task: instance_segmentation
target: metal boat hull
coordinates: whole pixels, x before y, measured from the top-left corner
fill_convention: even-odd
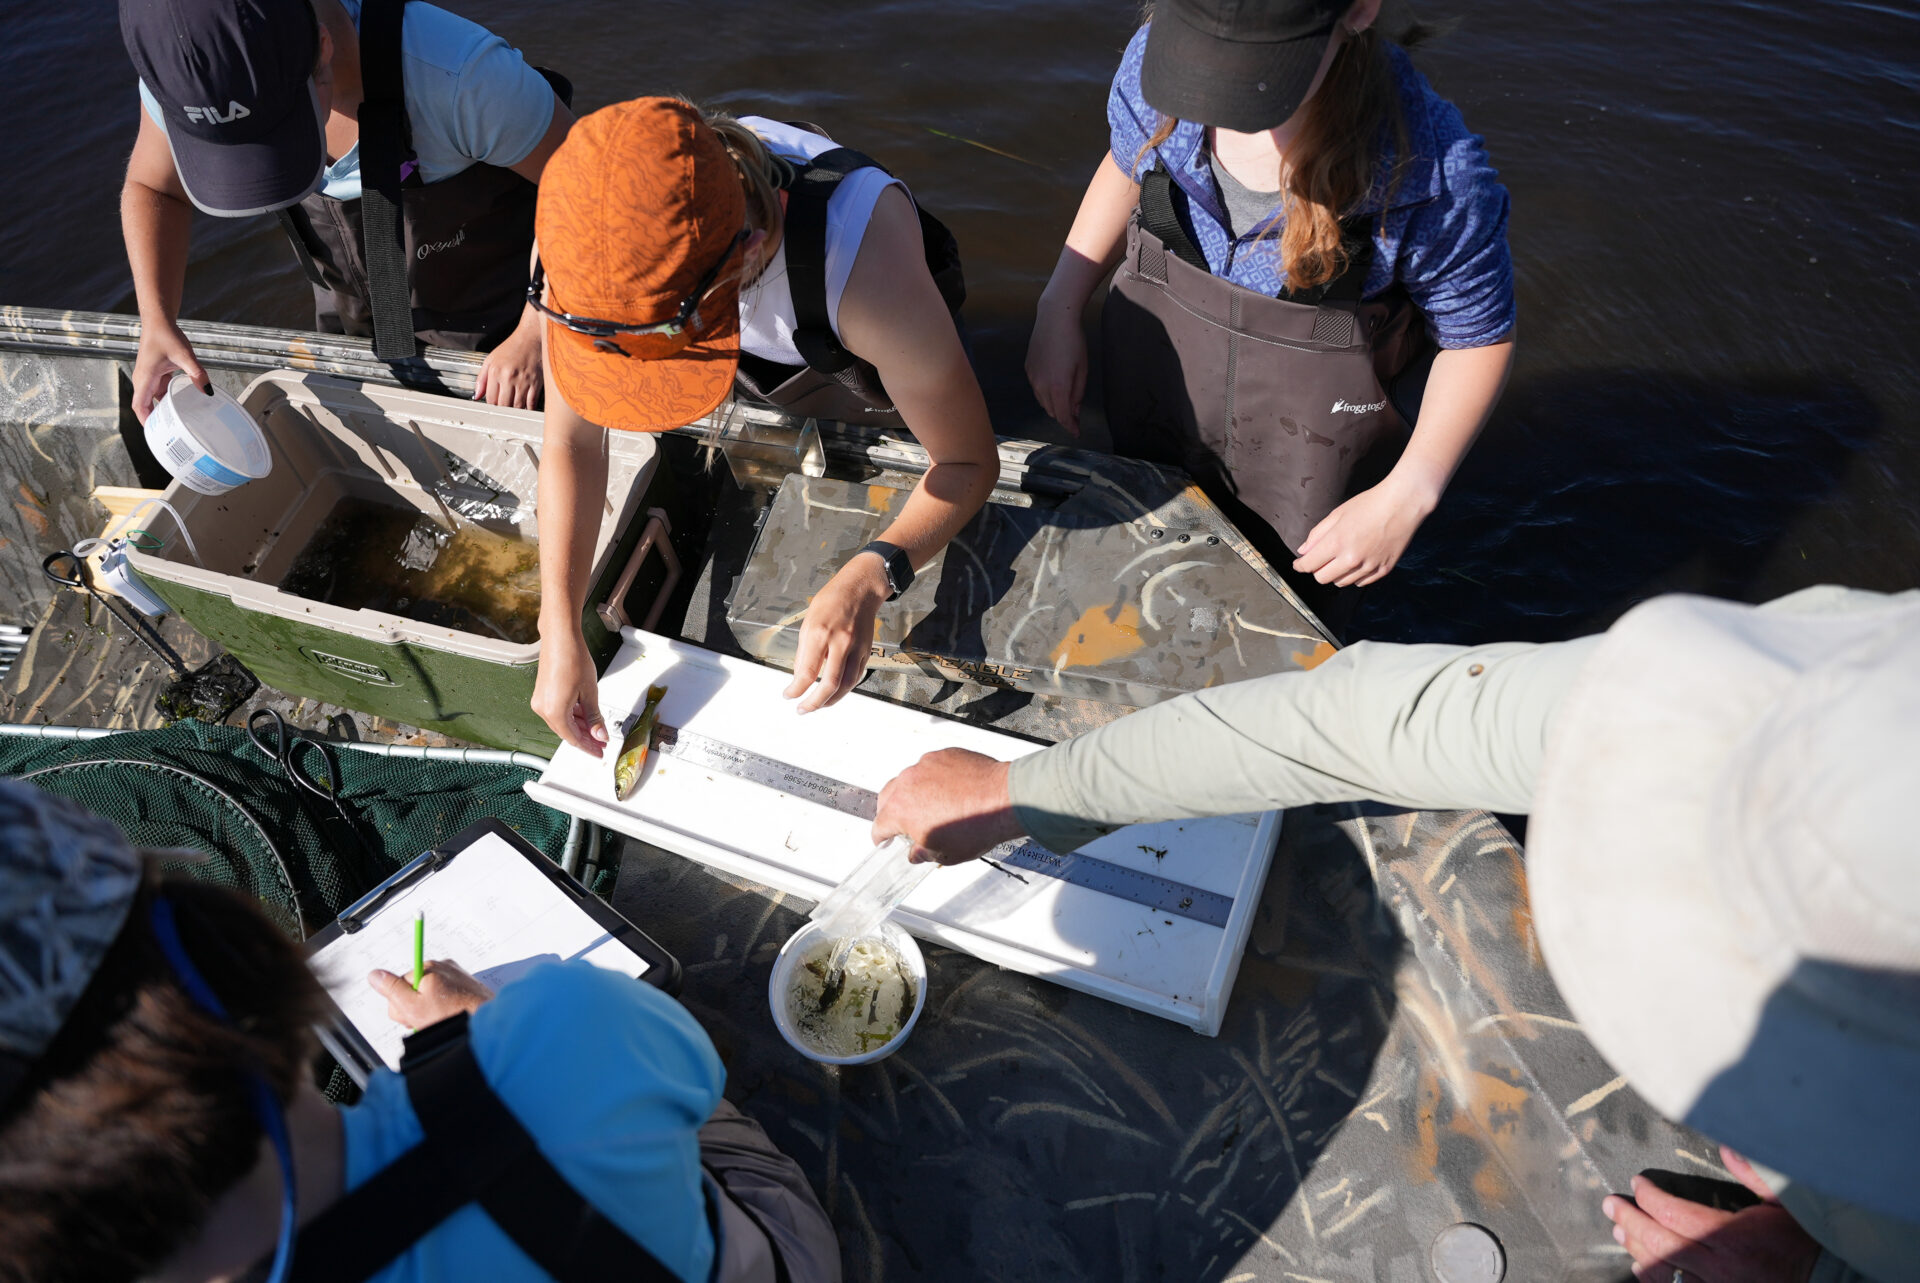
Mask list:
[[[797,919],[756,891],[723,885],[673,856],[628,844],[617,902],[689,964],[685,998],[729,1057],[731,1086],[812,1175],[843,1232],[850,1273],[877,1278],[902,1260],[927,1277],[1428,1279],[1434,1236],[1462,1220],[1487,1227],[1504,1247],[1507,1279],[1615,1281],[1627,1273],[1598,1202],[1646,1167],[1712,1174],[1719,1160],[1707,1141],[1656,1116],[1599,1057],[1562,1004],[1533,940],[1521,849],[1494,816],[1348,806],[1309,808],[1290,816],[1222,1033],[1212,1040],[936,949],[927,1016],[904,1053],[878,1067],[831,1075],[789,1053],[767,1023],[763,997],[771,952]],[[0,460],[11,494],[0,514],[0,624],[33,624],[49,607],[38,558],[100,529],[93,486],[160,484],[126,405],[138,323],[129,317],[0,309]],[[437,351],[392,369],[372,360],[364,340],[190,322],[184,327],[216,380],[236,392],[264,369],[291,368],[469,394],[478,357]],[[115,637],[90,638],[71,597],[50,616],[71,639],[14,669],[0,713],[20,718],[23,677],[39,692],[32,720],[126,726],[148,716],[113,693],[135,656]],[[876,672],[868,685],[902,701],[1054,740],[1123,713],[1122,707],[1065,693],[1035,696],[989,674],[931,664]],[[771,499],[731,490],[711,513],[707,562],[689,589],[681,636],[739,654],[724,608]],[[1030,442],[1003,441],[1003,502],[1060,506],[1107,475],[1101,456]],[[927,459],[909,439],[823,424],[820,433],[833,476],[908,485]],[[1271,571],[1247,550],[1262,608],[1289,611],[1303,634],[1327,640]],[[717,425],[702,423],[681,434],[689,460]]]

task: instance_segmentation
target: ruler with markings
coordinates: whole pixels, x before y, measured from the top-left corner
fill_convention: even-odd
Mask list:
[[[1030,841],[1014,841],[988,851],[984,857],[1009,871],[1017,869],[1056,879],[1152,909],[1224,929],[1233,905],[1231,897],[1079,853],[1059,854]],[[655,750],[693,766],[697,766],[785,793],[870,822],[877,814],[877,793],[698,733],[661,725],[656,733]]]

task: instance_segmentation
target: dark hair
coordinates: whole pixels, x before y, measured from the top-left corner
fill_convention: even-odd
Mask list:
[[[257,1165],[263,1133],[250,1104],[245,1075],[258,1071],[287,1102],[314,1056],[310,1027],[321,1007],[321,992],[298,950],[248,899],[231,890],[148,874],[123,929],[49,1050],[0,1120],[0,1281],[59,1283],[139,1278],[154,1271],[201,1230],[214,1202]],[[184,948],[234,1019],[228,1026],[199,1008],[185,992],[157,945],[149,922],[152,899],[163,892],[171,901]]]

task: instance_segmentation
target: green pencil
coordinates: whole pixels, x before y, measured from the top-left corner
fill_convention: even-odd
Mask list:
[[[424,971],[424,911],[416,915],[414,938],[414,960],[412,978],[412,986],[415,991],[419,991]]]

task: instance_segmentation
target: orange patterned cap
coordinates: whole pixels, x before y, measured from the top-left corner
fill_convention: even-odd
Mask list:
[[[549,161],[540,181],[536,225],[539,254],[547,276],[546,306],[579,317],[636,325],[670,321],[704,280],[716,280],[698,304],[699,323],[678,334],[589,336],[550,319],[546,328],[548,358],[557,389],[571,408],[590,422],[612,429],[659,432],[693,422],[718,407],[732,385],[739,356],[739,272],[721,264],[737,247],[746,219],[746,195],[732,159],[695,107],[679,99],[655,97],[615,104],[580,119]]]

